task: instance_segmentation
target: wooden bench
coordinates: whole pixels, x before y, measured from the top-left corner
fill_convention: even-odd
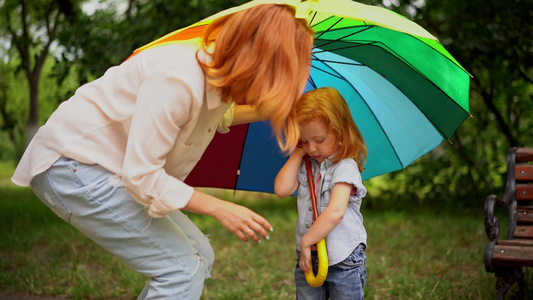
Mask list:
[[[526,292],[527,287],[522,267],[533,267],[533,148],[513,148],[508,151],[507,166],[507,179],[503,199],[495,195],[490,195],[486,198],[484,210],[485,214],[485,228],[489,241],[485,248],[484,255],[485,267],[487,271],[495,274],[496,280],[496,299],[504,299],[507,292],[514,283],[518,283],[522,297]],[[498,219],[494,214],[496,205],[506,208],[508,213],[508,224],[507,237],[499,240],[499,224]]]

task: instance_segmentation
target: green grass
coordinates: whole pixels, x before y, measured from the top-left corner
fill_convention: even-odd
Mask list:
[[[487,239],[484,232],[482,202],[478,211],[471,212],[450,210],[442,212],[429,208],[408,207],[401,210],[363,209],[368,236],[367,262],[368,280],[365,290],[367,299],[494,299],[494,275],[485,271],[482,256]],[[16,187],[0,179],[0,200],[0,294],[58,295],[70,299],[135,299],[147,280],[58,218],[26,188]],[[246,205],[267,218],[274,227],[271,239],[260,244],[242,242],[211,218],[195,215],[189,215],[210,238],[217,255],[212,277],[206,281],[202,299],[294,299],[293,270],[295,263],[294,227],[296,216],[294,199],[281,199],[268,194],[207,190],[221,197]],[[528,284],[533,287],[532,269],[526,269]],[[509,294],[509,299],[515,299],[516,285]],[[3,170],[10,168],[0,164],[0,174],[9,174]]]

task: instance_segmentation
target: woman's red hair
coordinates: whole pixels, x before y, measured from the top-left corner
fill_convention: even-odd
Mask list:
[[[233,101],[239,104],[249,104],[255,107],[259,113],[268,117],[281,149],[287,152],[295,147],[299,138],[294,113],[295,104],[302,92],[309,74],[313,36],[313,32],[307,25],[305,20],[295,18],[294,8],[285,5],[263,4],[215,20],[204,30],[204,49],[207,53],[210,45],[215,44],[211,62],[205,64],[199,62],[206,73],[210,83],[219,88],[224,102]]]

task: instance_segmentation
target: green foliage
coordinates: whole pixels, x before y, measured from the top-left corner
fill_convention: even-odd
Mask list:
[[[79,68],[78,72],[82,84],[103,74],[109,67],[120,64],[137,48],[142,46],[177,29],[182,28],[211,15],[221,10],[241,4],[247,1],[215,0],[176,1],[153,0],[151,1],[129,1],[127,9],[121,12],[120,7],[110,4],[108,8],[95,11],[93,15],[80,15],[77,24],[59,33],[59,40],[67,51],[64,55],[62,62],[68,65],[74,60]]]
[[[20,136],[24,129],[24,125],[22,121],[27,118],[27,105],[25,105],[27,101],[27,86],[23,80],[21,80],[21,74],[14,74],[15,65],[9,62],[5,63],[0,61],[0,150],[0,160],[8,160],[16,157],[16,153],[22,150],[21,146],[24,139]]]
[[[0,62],[0,86],[2,86],[2,90],[0,94],[0,124],[0,161],[9,160],[18,160],[24,150],[26,122],[29,112],[29,103],[28,84],[22,73],[14,72],[18,63],[16,60],[5,63]],[[77,84],[74,76],[69,77],[59,85],[53,75],[54,62],[51,56],[45,62],[43,68],[43,75],[39,82],[40,90],[40,105],[38,121],[40,125],[44,124],[49,117],[61,102]]]
[[[2,37],[0,43],[2,50],[0,54],[1,63],[7,66],[6,70],[13,69],[15,76],[22,75],[26,82],[27,104],[24,105],[21,113],[15,115],[11,114],[7,102],[15,102],[8,91],[12,85],[17,85],[10,80],[3,80],[2,84],[3,90],[0,109],[3,124],[0,139],[9,139],[12,144],[13,153],[12,158],[18,161],[22,152],[41,124],[39,120],[40,114],[40,84],[44,84],[41,80],[41,76],[44,65],[49,57],[50,51],[56,39],[57,32],[75,20],[76,0],[67,0],[59,1],[45,0],[30,4],[23,0],[4,0],[0,6],[0,32]],[[46,111],[48,116],[51,111]],[[50,85],[45,87],[50,89]]]

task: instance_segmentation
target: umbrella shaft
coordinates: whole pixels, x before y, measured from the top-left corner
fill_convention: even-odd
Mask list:
[[[313,209],[313,223],[318,218],[317,201],[315,191],[314,180],[313,176],[312,171],[309,155],[306,154],[304,158],[305,158],[306,167],[309,185],[312,205]]]

